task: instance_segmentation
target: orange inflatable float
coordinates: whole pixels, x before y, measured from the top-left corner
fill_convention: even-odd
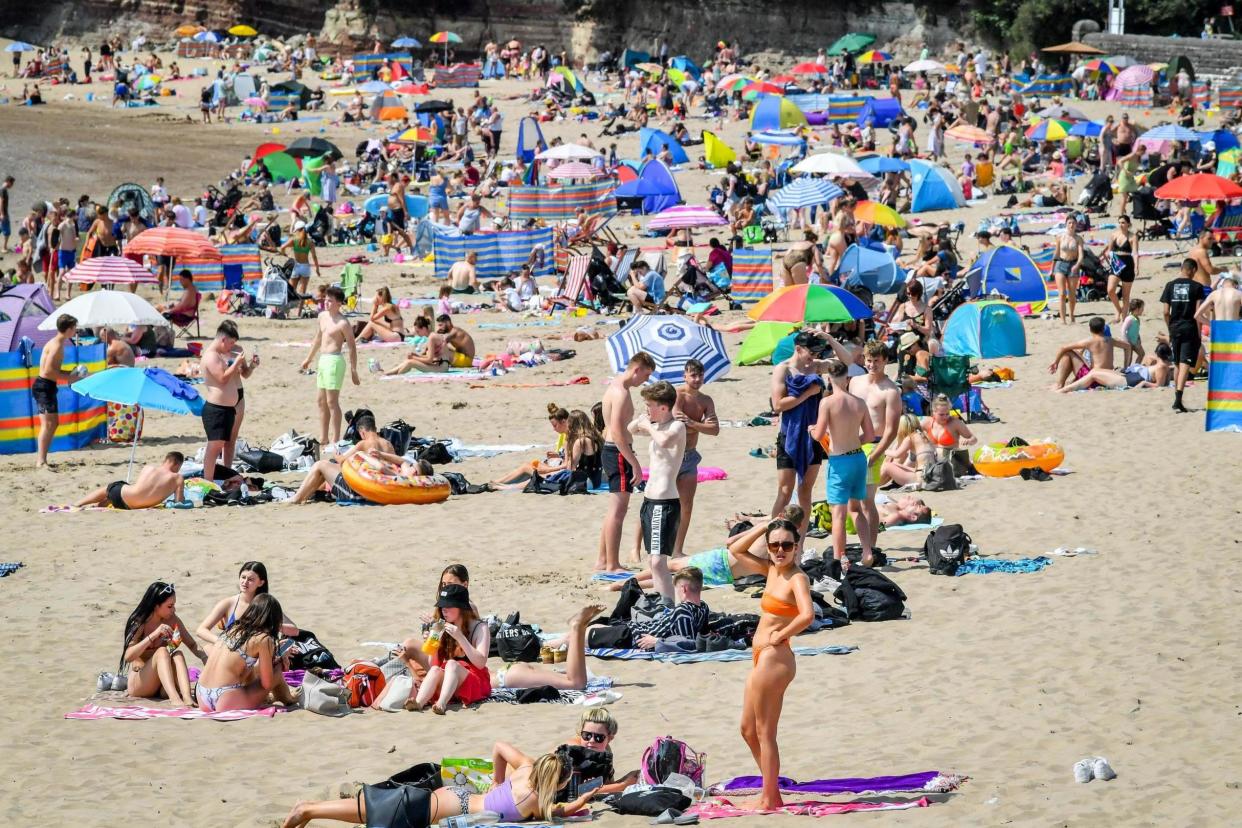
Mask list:
[[[987,444],[979,447],[973,454],[972,463],[983,476],[998,478],[1017,476],[1023,469],[1036,468],[1049,472],[1056,468],[1064,461],[1065,455],[1060,446],[1049,441],[1025,446],[1008,446],[1004,444]]]
[[[342,466],[342,473],[350,487],[365,500],[384,505],[397,505],[438,503],[447,499],[452,491],[448,479],[438,475],[425,476],[401,474],[399,469],[364,452],[359,452],[346,460]]]

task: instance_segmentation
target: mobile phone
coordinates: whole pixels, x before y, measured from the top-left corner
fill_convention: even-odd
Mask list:
[[[293,639],[285,638],[278,645],[276,653],[277,658],[282,658],[292,650],[296,642]]]

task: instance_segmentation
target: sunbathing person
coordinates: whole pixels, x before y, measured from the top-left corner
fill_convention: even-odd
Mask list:
[[[903,414],[900,420],[895,444],[886,451],[886,457],[881,468],[881,487],[893,483],[899,486],[906,486],[921,480],[923,467],[934,458],[934,449],[927,435],[920,426],[919,418],[912,414]]]
[[[114,481],[107,486],[96,490],[75,503],[75,507],[98,506],[108,505],[115,509],[126,510],[152,508],[160,505],[170,496],[174,495],[177,501],[184,500],[184,479],[180,472],[185,457],[182,453],[174,451],[168,453],[159,465],[148,464],[143,467],[134,483],[127,483],[123,480]]]
[[[501,815],[501,821],[508,823],[532,820],[546,822],[556,817],[572,815],[583,809],[594,795],[592,790],[567,803],[555,804],[557,793],[568,785],[572,776],[572,768],[567,757],[550,752],[534,760],[506,743],[497,743],[492,755],[495,785],[487,794],[473,794],[473,788],[444,787],[431,791],[408,785],[394,787],[365,785],[355,797],[343,799],[297,802],[282,824],[282,828],[301,828],[317,818],[365,825],[369,828],[428,828],[447,818],[491,811]]]
[[[176,594],[173,584],[157,581],[149,585],[139,603],[126,620],[123,642],[123,652],[117,672],[127,675],[127,694],[136,698],[166,698],[176,707],[192,707],[189,678],[185,657],[179,648],[183,642],[204,664],[208,659],[207,653],[195,640],[176,614]]]
[[[978,441],[966,424],[959,418],[951,416],[951,405],[948,397],[938,393],[931,403],[932,416],[923,418],[921,425],[922,429],[933,446],[944,453],[955,451],[966,445],[972,445]]]
[[[242,564],[238,573],[239,591],[236,596],[219,601],[194,632],[198,638],[213,645],[218,639],[218,634],[229,630],[248,609],[258,595],[269,594],[269,585],[266,567],[263,563],[256,561],[247,561]],[[285,615],[282,621],[280,633],[292,637],[299,634],[299,628]]]
[[[569,630],[565,638],[549,640],[546,645],[554,649],[566,649],[565,672],[544,668],[532,663],[516,662],[495,673],[492,682],[497,689],[518,690],[545,687],[566,691],[574,690],[579,691],[585,690],[589,678],[586,663],[586,634],[589,623],[603,612],[604,608],[598,605],[588,604],[568,619]]]
[[[1094,386],[1117,389],[1131,387],[1148,388],[1167,386],[1172,376],[1172,349],[1166,344],[1159,344],[1155,352],[1146,356],[1141,363],[1128,365],[1120,370],[1108,369],[1093,369],[1083,376],[1059,389],[1062,393],[1087,389]]]
[[[353,422],[360,437],[359,442],[338,457],[319,460],[311,468],[295,495],[284,503],[291,504],[305,503],[316,491],[323,489],[333,494],[338,500],[361,501],[361,497],[351,489],[341,474],[341,465],[356,453],[365,452],[381,461],[401,465],[405,459],[395,455],[395,450],[390,442],[378,434],[374,418],[363,414]]]
[[[436,697],[431,710],[442,716],[453,700],[467,706],[485,700],[491,693],[491,677],[486,665],[490,644],[490,630],[487,623],[479,619],[470,601],[468,589],[457,584],[448,584],[441,588],[434,615],[437,622],[443,622],[432,627],[431,635],[439,640],[426,665],[426,674],[416,688],[413,696],[404,704],[407,710],[421,710]]]
[[[201,675],[196,690],[200,706],[204,711],[249,710],[267,706],[270,700],[290,706],[297,702],[298,696],[284,681],[276,648],[284,617],[279,602],[269,594],[256,595],[248,608],[225,633],[218,637]]]
[[[1052,389],[1064,392],[1072,372],[1075,381],[1090,378],[1091,382],[1077,387],[1090,387],[1091,383],[1104,384],[1099,380],[1113,378],[1107,372],[1115,373],[1113,349],[1121,349],[1126,362],[1122,365],[1128,364],[1133,348],[1128,342],[1105,335],[1106,324],[1102,317],[1096,316],[1089,321],[1090,336],[1086,339],[1063,346],[1057,352],[1048,370],[1056,375],[1056,382]]]
[[[405,327],[401,312],[393,302],[389,288],[385,286],[377,290],[368,322],[362,325],[356,333],[357,340],[363,342],[378,340],[384,342],[402,342],[405,337]]]
[[[545,458],[526,461],[516,468],[492,481],[493,485],[501,486],[523,484],[529,479],[533,470],[542,476],[547,476],[565,469],[565,450],[569,425],[570,412],[554,403],[549,403],[547,407],[549,423],[557,435],[555,450],[546,452]]]
[[[663,641],[673,638],[694,642],[697,637],[707,632],[710,609],[702,599],[702,591],[705,579],[702,571],[695,567],[686,566],[672,575],[675,605],[651,621],[633,621],[616,617],[616,611],[608,624],[591,626],[587,631],[588,645],[592,648],[615,647],[653,650]]]

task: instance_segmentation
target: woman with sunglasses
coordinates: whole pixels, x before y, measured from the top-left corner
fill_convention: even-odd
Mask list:
[[[165,697],[177,707],[193,707],[186,659],[179,647],[183,643],[205,664],[208,654],[193,637],[176,613],[176,592],[173,584],[157,581],[149,585],[137,606],[128,617],[123,638],[123,652],[118,672],[127,675],[127,692],[134,698],[156,698]]]
[[[760,607],[762,612],[753,640],[753,669],[746,682],[740,731],[759,768],[763,781],[761,794],[750,807],[760,810],[774,810],[783,806],[778,781],[780,766],[777,732],[785,692],[797,672],[789,639],[807,628],[813,620],[814,614],[808,578],[798,564],[801,537],[797,526],[789,520],[779,518],[768,523],[764,531],[768,552],[766,560],[740,549],[735,553],[740,566],[767,578]]]
[[[613,780],[613,756],[610,746],[618,731],[618,723],[606,708],[597,707],[585,709],[579,718],[577,736],[566,744],[568,754],[573,764],[574,779],[568,790],[569,797],[574,797],[589,789],[597,797],[619,792],[638,781],[639,773],[635,769],[618,780]]]

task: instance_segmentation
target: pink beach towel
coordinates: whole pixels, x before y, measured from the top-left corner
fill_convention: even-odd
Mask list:
[[[249,718],[262,717],[272,718],[279,712],[288,712],[289,708],[270,707],[258,709],[215,712],[208,712],[195,708],[153,708],[137,706],[133,707],[106,707],[93,704],[88,704],[78,710],[65,714],[66,719],[97,720],[101,719],[144,720],[160,718],[195,719],[210,719],[218,721],[235,721]]]
[[[704,819],[711,819],[759,815],[778,813],[808,816],[823,816],[865,811],[900,810],[918,807],[927,807],[932,803],[924,797],[916,800],[893,802],[856,801],[852,802],[829,802],[819,801],[790,803],[777,810],[758,810],[742,808],[734,805],[727,799],[718,799],[688,808],[686,813],[695,814]]]
[[[697,471],[697,482],[706,482],[724,480],[728,478],[727,472],[724,469],[716,467],[700,467]],[[643,480],[649,479],[650,471],[648,468],[643,468]]]

